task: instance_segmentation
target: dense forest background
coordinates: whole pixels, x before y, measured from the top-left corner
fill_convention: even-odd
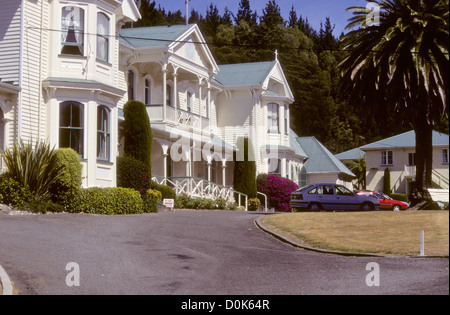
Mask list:
[[[308,22],[308,18],[303,16],[292,7],[287,21],[282,17],[280,8],[275,0],[269,0],[262,12],[253,11],[248,0],[241,0],[237,13],[226,9],[222,14],[212,2],[207,9],[205,16],[194,10],[190,11],[189,23],[199,26],[218,64],[253,62],[274,60],[276,51],[295,97],[295,102],[291,106],[291,126],[299,136],[314,136],[320,141],[334,154],[346,151],[393,135],[412,130],[409,124],[404,123],[400,113],[368,117],[364,115],[362,106],[357,108],[349,106],[346,100],[347,96],[341,93],[338,65],[346,55],[339,45],[342,34],[336,37],[333,24],[329,17],[325,17],[318,30],[314,29]],[[140,10],[143,18],[129,27],[185,24],[185,15],[179,10],[175,12],[167,11],[155,1],[142,0]],[[443,120],[435,129],[448,134],[449,130],[448,120]]]

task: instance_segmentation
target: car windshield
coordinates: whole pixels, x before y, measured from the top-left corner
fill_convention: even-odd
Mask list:
[[[383,193],[378,192],[374,194],[376,195],[374,196],[377,196],[377,198],[381,199],[385,199],[390,200],[393,199],[387,195]]]
[[[298,190],[296,191],[298,192],[302,192],[307,190],[313,186],[314,185],[309,185],[305,186],[301,188]]]
[[[353,193],[348,189],[342,186],[335,186],[336,190],[336,194],[338,195],[345,196],[353,196]]]

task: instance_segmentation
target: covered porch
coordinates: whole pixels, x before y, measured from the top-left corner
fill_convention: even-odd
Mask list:
[[[154,134],[154,138],[152,146],[152,180],[160,184],[166,185],[173,188],[177,195],[186,195],[192,197],[217,199],[222,198],[228,201],[234,201],[233,178],[233,173],[234,165],[233,156],[234,148],[216,137],[202,137],[198,135],[187,134],[177,131],[172,130],[170,135],[153,128]]]

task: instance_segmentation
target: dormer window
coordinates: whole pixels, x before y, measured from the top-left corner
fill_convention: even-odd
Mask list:
[[[98,12],[97,17],[97,59],[101,60],[102,61],[108,62],[109,56],[109,23],[109,18],[103,13]]]
[[[69,55],[73,55],[84,56],[84,10],[78,7],[72,6],[67,6],[62,8],[61,33],[61,41],[62,45],[61,54]]]

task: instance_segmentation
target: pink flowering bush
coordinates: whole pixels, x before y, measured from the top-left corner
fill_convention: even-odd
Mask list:
[[[299,189],[298,185],[294,182],[288,179],[276,175],[260,174],[257,179],[257,187],[258,191],[267,195],[268,197],[268,208],[275,208],[276,211],[285,212],[292,212],[292,209],[290,205],[291,193]]]

